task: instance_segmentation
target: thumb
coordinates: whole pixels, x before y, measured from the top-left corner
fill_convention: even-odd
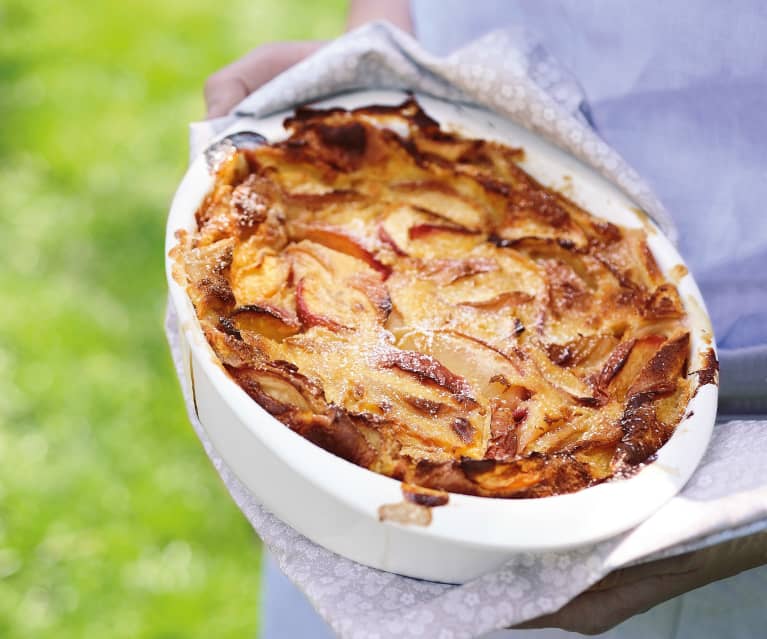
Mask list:
[[[324,43],[320,41],[299,41],[274,43],[263,45],[248,53],[244,57],[215,73],[206,81],[204,91],[207,108],[207,117],[212,118],[226,115],[230,110],[251,93],[277,75],[315,51]]]
[[[236,105],[249,95],[249,88],[237,74],[220,72],[213,75],[205,82],[204,93],[207,110],[206,118],[210,119],[226,115]]]

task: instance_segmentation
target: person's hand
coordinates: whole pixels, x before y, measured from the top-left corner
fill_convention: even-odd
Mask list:
[[[209,77],[205,83],[204,92],[208,119],[225,115],[237,104],[251,93],[280,73],[316,51],[324,43],[321,41],[296,41],[269,43],[258,47],[233,63],[221,69]]]
[[[237,104],[251,93],[277,75],[310,55],[323,45],[325,41],[294,41],[269,43],[259,46],[238,60],[211,75],[205,83],[204,92],[208,119],[225,115]],[[412,31],[409,9],[409,0],[388,0],[382,3],[375,0],[351,0],[347,22],[347,30],[370,21],[384,19],[407,31]]]
[[[618,570],[612,573],[554,613],[548,614],[520,625],[516,628],[546,628],[555,627],[584,634],[598,634],[606,631],[631,617],[672,598],[721,579],[726,578],[755,567],[767,564],[767,532],[727,542],[691,553]]]

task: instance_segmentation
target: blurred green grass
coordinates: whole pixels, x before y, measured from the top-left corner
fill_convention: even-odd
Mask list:
[[[258,44],[270,40],[332,37],[342,29],[344,0],[235,0],[224,5],[196,0],[128,0],[123,2],[3,0],[0,4],[0,414],[0,636],[8,639],[249,637],[256,635],[260,549],[253,533],[223,489],[186,420],[162,331],[165,291],[162,248],[164,220],[171,193],[184,171],[187,123],[203,115],[201,89],[205,76]]]

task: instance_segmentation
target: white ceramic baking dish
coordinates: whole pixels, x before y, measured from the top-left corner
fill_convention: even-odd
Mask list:
[[[294,433],[261,408],[226,374],[202,334],[187,292],[172,278],[172,261],[165,262],[172,303],[178,316],[187,366],[185,372],[194,391],[195,411],[218,453],[265,507],[314,542],[348,558],[373,567],[417,578],[456,583],[471,579],[499,566],[514,553],[568,548],[598,542],[639,524],[679,491],[696,468],[709,441],[716,414],[717,390],[714,385],[703,386],[690,402],[686,417],[653,462],[631,478],[612,481],[572,494],[539,499],[509,500],[451,495],[447,505],[434,509],[430,526],[405,525],[379,520],[379,506],[402,501],[400,483],[338,458]],[[620,190],[576,159],[527,130],[489,112],[416,95],[423,108],[440,123],[473,136],[494,139],[525,149],[524,168],[545,185],[565,189],[568,196],[592,213],[623,226],[648,228],[649,246],[666,275],[683,262],[673,246]],[[176,243],[176,230],[194,230],[194,213],[213,181],[202,155],[193,161],[173,200],[167,225],[166,254]],[[677,267],[675,280],[690,316],[692,339],[690,369],[702,366],[703,353],[713,346],[712,330],[701,296],[692,276]],[[345,94],[320,103],[324,106],[356,107],[371,104],[399,104],[406,96],[396,90]],[[242,118],[221,136],[236,131],[256,131],[272,142],[286,135],[281,123],[288,112],[258,120]]]

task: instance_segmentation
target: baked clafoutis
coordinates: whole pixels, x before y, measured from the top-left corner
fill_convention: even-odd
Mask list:
[[[286,426],[321,447],[360,466],[421,488],[499,498],[542,497],[573,492],[612,478],[625,477],[648,462],[674,432],[699,381],[688,369],[690,337],[685,310],[675,285],[663,276],[649,248],[644,228],[624,228],[591,215],[559,192],[544,187],[521,168],[525,150],[448,131],[427,115],[413,98],[397,106],[371,106],[354,110],[298,108],[285,122],[286,140],[231,150],[215,169],[215,184],[196,212],[197,231],[178,233],[175,277],[188,291],[206,338],[226,371],[254,400]]]

